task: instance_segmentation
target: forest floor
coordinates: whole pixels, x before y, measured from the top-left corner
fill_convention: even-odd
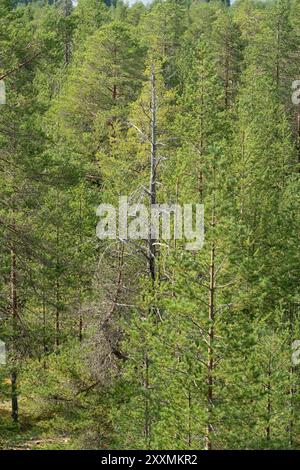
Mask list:
[[[13,423],[11,417],[11,405],[9,401],[0,402],[0,450],[65,450],[70,448],[70,436],[61,436],[51,433],[43,421],[28,415],[20,414],[18,425]]]

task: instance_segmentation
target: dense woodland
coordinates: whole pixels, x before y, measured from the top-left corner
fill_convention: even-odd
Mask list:
[[[300,0],[238,0],[230,6],[228,1],[157,0],[149,5],[93,0],[34,1],[0,0],[0,78],[6,86],[6,104],[0,106],[0,338],[6,345],[6,364],[0,365],[0,449],[300,449],[300,368],[291,361],[293,341],[300,339],[299,237],[300,233],[300,107],[292,103],[292,82],[300,78]],[[205,242],[201,251],[186,251],[184,239],[157,244],[145,241],[98,240],[96,208],[102,202],[117,205],[120,194],[136,202],[182,203],[203,203],[205,208]]]

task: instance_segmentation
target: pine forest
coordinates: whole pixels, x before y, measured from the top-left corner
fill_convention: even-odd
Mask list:
[[[0,0],[0,450],[166,450],[300,450],[300,6],[300,0],[158,0],[141,2],[118,0]]]

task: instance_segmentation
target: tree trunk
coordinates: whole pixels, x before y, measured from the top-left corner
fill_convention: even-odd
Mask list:
[[[271,383],[271,377],[272,373],[271,366],[271,357],[269,360],[268,369],[268,373],[267,392],[267,417],[266,436],[266,440],[269,442],[271,439],[271,418],[272,410],[271,391],[272,390]]]
[[[60,265],[59,260],[57,257],[56,264],[56,275],[55,290],[55,294],[56,298],[55,299],[56,303],[55,312],[55,347],[58,348],[60,344],[60,284],[59,279],[60,271],[59,269]],[[59,228],[58,226],[56,229],[56,242],[58,253],[59,251],[60,237]]]
[[[151,206],[156,204],[156,186],[157,182],[156,178],[157,162],[157,117],[156,88],[155,67],[156,66],[152,65],[151,76],[151,145],[150,168],[150,183],[149,185],[150,203]],[[152,238],[151,229],[149,232],[149,244],[148,248],[149,256],[149,268],[150,274],[152,281],[153,287],[156,280],[156,249],[154,241]]]
[[[294,381],[295,379],[295,368],[292,362],[290,369],[290,385],[289,389],[290,407],[290,415],[288,431],[289,433],[289,445],[293,450],[294,444],[294,421],[295,417],[294,415],[295,397],[296,393]],[[290,347],[292,350],[292,345],[294,338],[294,320],[295,308],[293,304],[290,307],[289,329],[290,341]]]
[[[79,272],[79,332],[78,337],[80,342],[82,342],[83,336],[83,322],[82,301],[82,274],[81,267],[80,265]],[[79,243],[79,248],[78,250],[81,255],[82,248],[83,238],[83,229],[82,225],[83,225],[82,197],[82,189],[80,190],[79,211],[80,224]]]
[[[146,448],[149,449],[151,448],[151,422],[149,406],[149,399],[147,395],[146,394],[145,401],[145,409],[144,428],[144,432]],[[145,372],[144,387],[147,392],[145,393],[148,393],[149,387],[149,360],[147,352],[146,351],[145,358]]]
[[[11,350],[12,354],[12,360],[11,383],[11,392],[12,414],[12,418],[14,422],[18,422],[18,401],[17,380],[16,357],[17,324],[18,311],[17,298],[17,274],[16,253],[14,245],[11,250],[11,302],[12,324],[12,346]]]
[[[299,104],[297,115],[297,124],[296,122],[297,128],[297,137],[296,135],[297,141],[297,148],[298,164],[300,163],[300,106]]]
[[[155,67],[152,63],[150,80],[151,92],[151,143],[150,166],[149,196],[150,208],[154,204],[156,204],[156,190],[157,150],[157,119],[156,86]],[[149,228],[148,244],[149,274],[152,284],[152,291],[155,296],[156,280],[157,273],[156,270],[156,258],[157,254],[156,251],[155,242],[152,238],[151,223],[150,221]],[[145,442],[148,449],[151,445],[151,419],[149,409],[149,398],[146,391],[145,404],[145,411],[144,430]],[[149,390],[149,358],[146,350],[144,358],[145,373],[144,386],[145,390]],[[151,314],[156,313],[156,308],[152,305],[148,312]]]
[[[64,53],[65,57],[65,65],[69,65],[71,60],[71,35],[70,33],[68,24],[66,22],[65,29],[66,27],[65,34],[65,43],[64,45],[65,49]],[[64,16],[66,20],[71,15],[72,9],[72,4],[71,0],[64,0]]]
[[[207,392],[208,414],[207,421],[207,426],[205,442],[205,450],[212,450],[212,437],[213,427],[212,423],[213,403],[214,372],[214,368],[215,364],[214,359],[214,348],[213,344],[214,340],[214,331],[215,309],[215,245],[213,241],[211,249],[210,271],[209,292],[209,322],[208,345],[208,357],[207,366],[208,370],[207,383],[208,387]],[[212,223],[214,225],[214,218]]]

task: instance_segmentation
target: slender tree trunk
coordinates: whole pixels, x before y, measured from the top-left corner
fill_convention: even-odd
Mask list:
[[[157,111],[156,88],[155,65],[153,64],[151,68],[150,86],[151,86],[151,145],[150,164],[150,172],[149,191],[150,207],[156,203],[156,187],[157,181],[156,177],[157,163]],[[152,238],[151,223],[150,221],[148,242],[149,274],[152,284],[152,289],[154,296],[155,294],[157,273],[156,260],[157,255],[154,238]],[[145,415],[144,430],[145,442],[148,449],[151,445],[151,418],[149,410],[149,401],[148,392],[146,392],[145,403]],[[145,374],[144,387],[147,391],[149,388],[149,359],[147,349],[144,358]],[[156,312],[156,308],[152,306],[149,313],[152,314]]]
[[[198,170],[198,190],[200,198],[200,203],[202,204],[203,203],[204,193],[204,189],[203,166],[203,160],[202,162],[204,145],[203,136],[203,130],[204,118],[203,114],[204,104],[204,92],[205,94],[203,77],[201,77],[201,87],[200,104],[199,123],[200,127],[199,146],[199,161],[200,167]]]
[[[295,415],[294,417],[295,395],[296,393],[294,381],[295,379],[295,368],[292,362],[290,369],[290,385],[289,389],[290,409],[289,430],[288,428],[289,436],[289,445],[293,450],[294,444],[294,423]],[[294,304],[290,305],[290,310],[289,315],[290,313],[289,323],[290,345],[292,351],[292,345],[294,338]]]
[[[60,286],[59,277],[60,273],[59,270],[60,262],[59,264],[59,259],[57,257],[56,264],[56,272],[55,293],[56,299],[55,318],[55,344],[56,348],[58,348],[60,344]],[[56,242],[58,253],[59,251],[60,237],[59,228],[58,226],[56,229]]]
[[[117,99],[117,87],[115,83],[113,86],[112,97],[114,101]]]
[[[207,367],[208,371],[207,382],[208,387],[207,390],[207,399],[208,407],[207,426],[205,444],[205,450],[212,450],[213,445],[212,440],[213,424],[212,426],[213,403],[214,395],[213,391],[214,383],[214,368],[215,364],[214,357],[214,332],[215,310],[215,245],[213,241],[211,248],[210,270],[209,291],[209,322],[208,345],[208,356]],[[214,224],[214,218],[213,221]]]
[[[213,432],[213,423],[214,379],[215,362],[214,351],[215,321],[215,306],[216,284],[215,274],[216,268],[216,249],[213,231],[216,223],[215,218],[215,204],[216,174],[215,163],[213,166],[213,181],[214,181],[212,197],[212,205],[211,224],[212,238],[210,254],[209,281],[208,317],[209,321],[208,340],[207,371],[207,426],[205,440],[205,450],[212,450],[213,448],[212,436]]]
[[[265,432],[266,432],[266,440],[269,442],[271,439],[271,422],[272,406],[271,393],[272,389],[271,382],[271,377],[272,373],[271,366],[271,358],[269,359],[268,370],[267,393],[267,424]]]
[[[82,276],[81,267],[80,265],[79,272],[79,330],[78,337],[80,342],[82,342],[83,336],[83,322],[82,301]],[[81,249],[83,241],[82,224],[83,219],[82,208],[82,188],[80,191],[79,212],[80,223],[79,244],[79,252],[81,255]]]
[[[16,253],[14,245],[11,250],[11,302],[12,324],[12,360],[11,383],[11,392],[12,414],[12,418],[14,422],[18,422],[18,401],[17,380],[16,357],[17,326],[18,311],[17,298],[17,272]]]
[[[60,308],[59,310],[60,293],[59,295],[60,285],[58,279],[56,281],[56,305],[55,324],[55,333],[56,331],[55,338],[55,344],[56,348],[58,348],[60,344]]]
[[[157,203],[156,195],[157,175],[157,113],[156,90],[156,86],[155,67],[156,66],[152,65],[151,76],[151,145],[150,168],[150,183],[149,185],[150,203],[151,206]],[[156,279],[156,249],[154,240],[152,239],[151,230],[149,232],[149,244],[148,248],[149,256],[149,268],[153,286],[154,286]]]
[[[150,405],[148,396],[147,396],[149,388],[149,360],[147,352],[146,351],[145,358],[145,370],[144,389],[146,390],[145,405],[144,429],[144,433],[146,448],[149,449],[151,448],[151,420],[149,406]]]
[[[225,55],[226,53],[225,62],[225,104],[225,109],[228,109],[230,103],[229,96],[229,50],[229,46],[230,45],[226,44],[226,50]],[[227,37],[226,40],[227,42]]]
[[[71,59],[71,35],[69,29],[69,25],[67,24],[64,26],[66,27],[65,34],[65,43],[64,45],[65,49],[64,53],[65,57],[65,64],[69,66]],[[71,15],[72,7],[72,1],[70,0],[64,0],[64,16],[66,20]]]
[[[80,287],[79,300],[79,331],[78,336],[79,342],[82,342],[83,338],[83,321],[82,304],[81,297],[82,297],[81,293],[81,289]]]
[[[300,163],[300,106],[299,104],[297,115],[297,124],[296,122],[297,128],[297,137],[296,135],[297,143],[297,148],[298,164]]]
[[[277,34],[276,32],[277,38],[277,42],[276,59],[276,82],[277,88],[279,88],[280,80],[280,26],[278,23],[277,28]]]
[[[188,395],[188,445],[189,449],[191,448],[192,444],[192,395],[190,387],[189,386]]]
[[[46,312],[46,304],[45,289],[43,289],[43,301],[42,305],[43,313],[43,349],[44,355],[43,366],[45,370],[46,368],[46,356],[48,352],[47,337],[47,331]]]

